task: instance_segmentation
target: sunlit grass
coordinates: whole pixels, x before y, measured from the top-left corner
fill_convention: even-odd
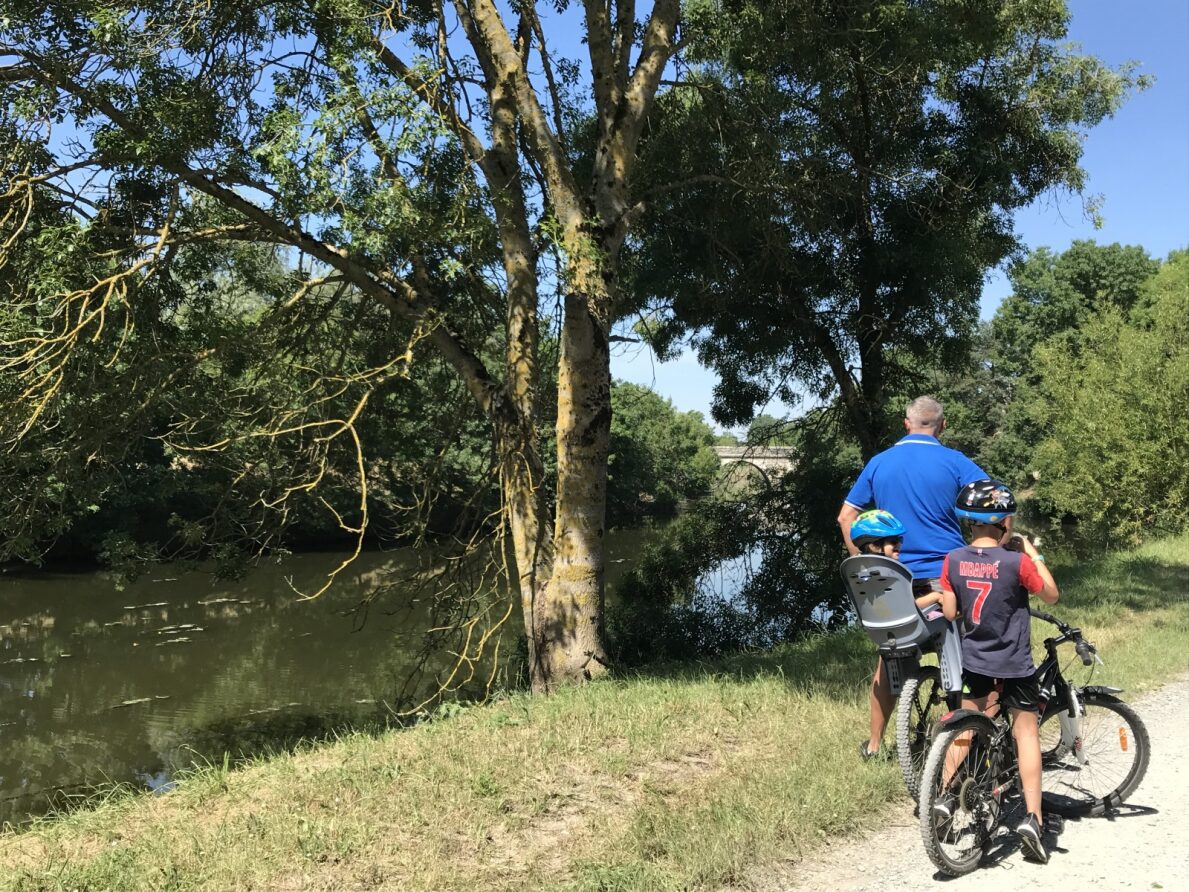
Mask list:
[[[855,749],[866,725],[865,687],[874,655],[864,636],[852,631],[703,665],[666,667],[540,698],[514,696],[403,732],[354,732],[290,755],[265,756],[238,770],[214,763],[183,778],[175,790],[162,797],[116,791],[66,815],[0,838],[0,887],[10,889],[497,889],[676,890],[745,885],[750,872],[769,861],[800,859],[835,836],[878,826],[888,805],[904,795],[893,763],[859,763]],[[1084,627],[1107,661],[1094,681],[1129,688],[1129,697],[1189,667],[1189,536],[1079,565],[1053,568],[1065,592],[1054,613]]]

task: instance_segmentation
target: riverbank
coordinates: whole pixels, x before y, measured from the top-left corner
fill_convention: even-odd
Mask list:
[[[615,679],[538,700],[517,695],[482,707],[450,710],[442,719],[405,732],[349,735],[291,756],[263,759],[239,771],[214,766],[187,777],[169,795],[115,794],[72,815],[0,837],[0,887],[15,889],[515,889],[652,890],[749,886],[757,865],[800,860],[838,837],[878,826],[904,793],[894,764],[860,764],[853,750],[865,724],[865,690],[873,655],[865,639],[851,632],[713,663]],[[1189,670],[1189,535],[1075,565],[1054,567],[1065,594],[1055,613],[1084,627],[1107,661],[1094,680],[1128,688],[1128,697]]]

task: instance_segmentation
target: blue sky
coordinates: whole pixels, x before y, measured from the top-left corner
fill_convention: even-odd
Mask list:
[[[1061,252],[1077,239],[1093,239],[1101,243],[1141,244],[1153,256],[1164,257],[1172,250],[1189,246],[1189,0],[1069,0],[1072,15],[1069,38],[1110,65],[1139,61],[1139,72],[1156,78],[1150,89],[1133,96],[1115,117],[1089,132],[1081,165],[1088,172],[1088,193],[1102,195],[1103,228],[1096,230],[1084,213],[1080,196],[1050,195],[1016,214],[1016,228],[1028,248],[1047,246]],[[647,349],[629,346],[619,348],[612,358],[612,374],[617,378],[647,385],[670,399],[679,410],[699,410],[709,420],[710,396],[717,376],[700,366],[690,352],[669,363],[658,364]],[[993,270],[983,291],[982,316],[988,319],[1011,289],[1003,273]],[[772,414],[781,414],[781,405],[768,408]]]

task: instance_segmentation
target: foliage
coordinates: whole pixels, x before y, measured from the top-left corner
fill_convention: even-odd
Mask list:
[[[838,412],[818,411],[785,425],[789,444],[795,449],[796,468],[772,486],[753,489],[743,501],[713,500],[698,505],[669,525],[647,549],[638,566],[620,581],[609,623],[616,658],[629,664],[658,659],[693,659],[726,652],[744,646],[763,646],[799,638],[821,628],[842,624],[849,609],[836,572],[842,551],[834,518],[836,509],[861,465],[860,453],[839,422]],[[713,572],[731,577],[716,587]]]
[[[676,412],[669,401],[644,386],[618,381],[612,388],[611,452],[609,459],[607,512],[610,527],[637,523],[645,516],[672,516],[681,500],[705,497],[718,470],[719,462],[713,450],[714,434],[698,412]]]
[[[1136,304],[1145,282],[1159,266],[1140,246],[1099,245],[1091,241],[1075,241],[1066,252],[1056,254],[1043,246],[1009,265],[1008,274],[1014,292],[1004,300],[992,320],[988,337],[979,343],[980,378],[991,382],[1001,401],[991,415],[994,430],[988,430],[981,453],[985,467],[1018,486],[1031,486],[1036,476],[1035,451],[1047,434],[1041,376],[1035,365],[1034,351],[1040,344],[1051,343],[1054,349],[1076,350],[1082,327],[1102,308],[1113,307],[1126,316]]]
[[[887,395],[911,388],[919,368],[958,368],[965,361],[985,272],[1019,249],[1011,214],[1051,188],[1082,190],[1081,134],[1114,112],[1130,90],[1143,85],[1127,65],[1116,71],[1064,44],[1068,15],[1064,2],[964,4],[875,0],[843,4],[735,1],[723,4],[694,51],[702,61],[662,102],[663,117],[651,133],[650,162],[643,171],[658,192],[633,259],[636,287],[659,322],[654,337],[663,350],[691,336],[703,362],[720,372],[714,418],[727,425],[745,421],[771,395],[794,405],[804,390],[825,404],[838,400],[866,456],[877,451],[889,426]],[[696,188],[668,190],[673,168],[688,172]]]
[[[1126,316],[1136,304],[1145,283],[1160,266],[1140,246],[1123,246],[1117,243],[1101,246],[1092,241],[1080,240],[1073,242],[1068,250],[1057,255],[1044,246],[1010,265],[1007,272],[1013,291],[999,307],[992,322],[994,345],[993,361],[998,374],[1011,378],[1028,378],[1032,347],[1066,332],[1075,337],[1077,330],[1099,310],[1111,305]]]
[[[1068,337],[1052,337],[1033,352],[1040,402],[1031,410],[1046,431],[1033,458],[1039,472],[1038,495],[1051,507],[1133,541],[1149,531],[1185,530],[1189,513],[1189,251],[1172,255],[1156,275],[1134,291],[1129,307],[1105,301]]]
[[[381,324],[382,315],[346,288],[312,287],[299,310],[287,316],[276,311],[294,276],[272,252],[245,248],[225,251],[181,249],[168,271],[155,280],[172,299],[150,315],[152,281],[141,288],[140,316],[129,330],[104,333],[77,351],[74,362],[63,368],[56,401],[47,405],[46,427],[27,434],[19,451],[8,451],[0,462],[7,497],[25,510],[5,512],[7,553],[35,559],[50,544],[56,557],[103,557],[126,568],[137,558],[284,547],[343,545],[349,533],[338,522],[359,523],[358,471],[355,451],[327,448],[314,437],[263,437],[273,418],[322,417],[350,411],[351,388],[341,386],[356,369],[362,374],[406,345],[400,329]],[[488,493],[476,507],[490,512],[490,432],[441,363],[430,357],[374,389],[371,411],[359,425],[360,444],[369,459],[367,508],[377,518],[375,532],[391,540],[475,523],[463,516],[477,489]],[[293,482],[313,479],[322,471],[328,479],[318,492],[324,502],[300,492],[279,498]],[[5,339],[12,344],[29,337],[29,320],[11,316],[5,320]],[[338,377],[327,380],[312,369],[335,366]],[[107,361],[118,342],[119,362]]]
[[[755,641],[755,621],[745,604],[713,590],[706,582],[707,575],[725,562],[739,559],[748,548],[752,518],[743,504],[708,500],[678,517],[646,546],[639,561],[617,584],[608,617],[611,654],[619,665],[630,666],[666,659],[685,660],[728,652]]]
[[[749,424],[745,439],[748,446],[792,446],[795,438],[791,431],[792,426],[788,421],[779,419],[767,414],[759,414]]]

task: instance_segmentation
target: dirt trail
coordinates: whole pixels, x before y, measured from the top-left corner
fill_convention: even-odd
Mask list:
[[[852,892],[890,892],[938,887],[968,892],[1055,889],[1077,890],[1154,889],[1189,891],[1189,774],[1184,761],[1189,755],[1189,679],[1187,675],[1133,702],[1147,726],[1152,742],[1151,763],[1141,784],[1116,816],[1066,821],[1046,838],[1052,856],[1046,866],[1024,860],[1011,836],[1002,831],[989,859],[976,873],[954,880],[936,872],[924,851],[917,822],[907,801],[890,816],[885,829],[868,837],[840,844],[820,858],[796,865],[758,885],[767,892],[845,890]]]

